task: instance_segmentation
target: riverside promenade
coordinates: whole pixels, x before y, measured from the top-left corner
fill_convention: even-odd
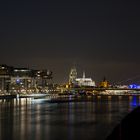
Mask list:
[[[84,100],[88,101],[101,100],[101,101],[104,100],[112,100],[117,101],[123,99],[130,99],[130,101],[133,97],[137,97],[138,101],[140,98],[140,94],[127,94],[115,95],[111,94],[109,95],[105,94],[101,94],[87,95],[82,95],[78,94],[76,95],[60,94],[56,94],[40,93],[38,93],[33,94],[22,94],[6,95],[0,95],[0,99],[6,99],[23,98],[32,98],[37,99],[41,98],[48,99],[52,102],[64,102],[79,101]]]
[[[0,95],[0,99],[8,99],[21,98],[44,98],[49,95],[47,94],[31,94],[23,95],[15,94],[13,95]]]

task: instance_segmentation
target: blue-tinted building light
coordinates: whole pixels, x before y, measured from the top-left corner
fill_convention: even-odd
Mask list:
[[[19,84],[21,82],[20,79],[16,79],[16,83]]]
[[[128,86],[130,87],[128,88],[133,89],[139,89],[140,87],[140,85],[132,84]]]

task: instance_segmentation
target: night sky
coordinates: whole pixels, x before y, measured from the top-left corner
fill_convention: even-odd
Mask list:
[[[82,75],[82,71],[86,72],[87,77],[91,77],[97,82],[101,81],[104,76],[112,83],[122,81],[137,76],[137,81],[133,78],[134,82],[140,82],[140,9],[140,2],[136,1],[116,1],[94,0],[76,0],[72,1],[62,0],[39,1],[19,0],[15,1],[11,0],[5,0],[0,3],[0,63],[20,67],[28,67],[38,69],[49,69],[53,71],[54,75],[54,81],[62,83],[68,80],[68,75],[72,66],[76,65],[79,77]]]

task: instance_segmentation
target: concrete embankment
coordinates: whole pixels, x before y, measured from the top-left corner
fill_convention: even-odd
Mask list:
[[[107,140],[139,140],[140,138],[140,127],[139,129],[140,125],[140,107],[138,107],[135,109],[124,118],[120,123],[120,124],[117,125],[112,132],[106,139]]]
[[[23,95],[25,94],[19,95],[20,94],[15,94],[13,95],[0,95],[0,99],[12,99],[17,98],[15,99],[22,98],[36,98],[34,99],[40,98],[44,98],[50,95],[46,94],[29,94]]]
[[[140,95],[135,96],[133,95],[83,95],[85,96],[81,95],[66,95],[50,94],[30,94],[28,95],[17,95],[19,96],[15,95],[0,95],[0,99],[6,99],[21,98],[32,98],[37,99],[42,98],[51,100],[49,101],[52,102],[67,102],[88,101],[108,101],[112,100],[114,101],[129,100],[133,100],[131,99],[136,98],[138,100],[140,99]]]
[[[16,95],[2,95],[1,94],[0,99],[13,99],[17,97]]]

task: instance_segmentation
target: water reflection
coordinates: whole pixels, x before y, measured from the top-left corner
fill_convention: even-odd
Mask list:
[[[45,100],[40,100],[32,101],[31,99],[5,100],[0,100],[0,139],[3,140],[26,140],[57,140],[55,139],[67,140],[65,139],[72,140],[82,139],[89,140],[104,140],[105,138],[110,132],[115,125],[129,112],[133,110],[136,106],[140,105],[140,96],[131,96],[125,97],[119,96],[115,97],[111,96],[103,97],[99,96],[95,99],[94,97],[90,102],[83,101],[85,102],[80,102],[58,103],[53,103],[53,104],[45,102]]]

